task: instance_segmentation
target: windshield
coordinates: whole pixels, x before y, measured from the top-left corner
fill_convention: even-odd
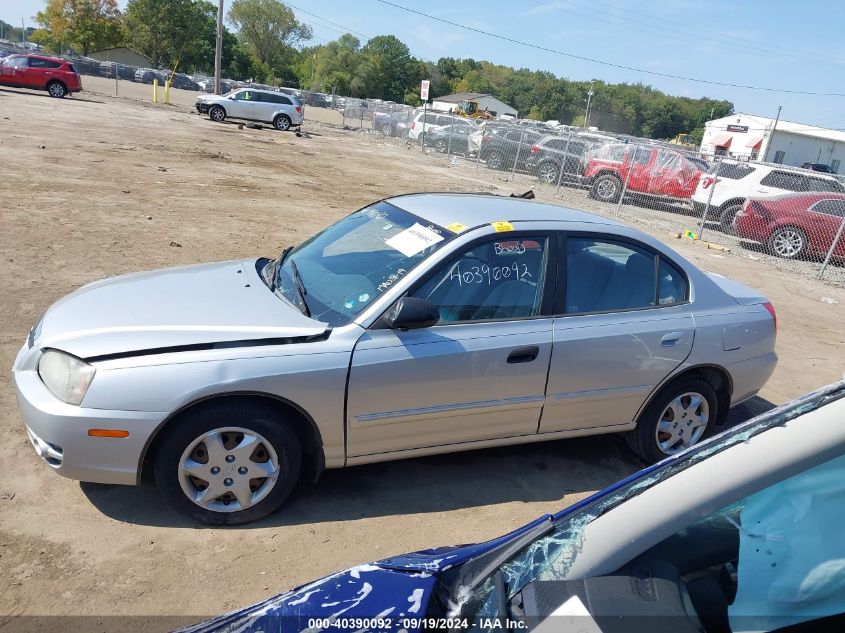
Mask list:
[[[273,290],[316,320],[338,327],[350,322],[368,305],[420,262],[449,241],[454,234],[444,228],[433,224],[386,202],[380,202],[353,213],[304,242],[284,256]],[[269,285],[278,264],[277,260],[268,263],[264,269],[264,279]]]

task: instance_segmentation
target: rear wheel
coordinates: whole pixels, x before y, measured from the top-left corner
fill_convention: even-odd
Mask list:
[[[780,257],[788,259],[798,259],[806,254],[808,242],[806,234],[801,229],[794,227],[780,227],[769,238],[767,246],[770,252]]]
[[[291,126],[291,119],[287,115],[283,114],[279,114],[273,119],[273,124],[276,129],[280,131],[287,131]]]
[[[610,174],[606,174],[597,178],[592,185],[589,196],[602,202],[615,203],[620,199],[622,190],[622,183],[617,176]]]
[[[390,136],[391,134],[391,128],[390,123],[384,123],[381,129],[382,133],[386,136]]]
[[[448,149],[448,145],[446,140],[442,139],[440,139],[435,143],[435,147],[438,152],[442,153],[446,153]]]
[[[733,204],[724,209],[720,217],[720,226],[722,231],[727,234],[733,235],[737,235],[735,224],[735,222],[737,215],[742,209],[742,205],[738,204]]]
[[[56,98],[62,98],[66,96],[68,92],[64,84],[59,81],[52,81],[47,84],[47,91],[50,96]]]
[[[677,379],[665,387],[644,410],[638,421],[636,429],[629,434],[627,439],[630,446],[642,459],[650,464],[697,444],[706,434],[713,420],[717,419],[718,409],[718,402],[715,390],[705,379],[694,377]]]
[[[209,118],[214,121],[219,123],[224,121],[226,117],[226,113],[224,109],[220,106],[212,106],[208,111]]]
[[[299,476],[301,465],[301,447],[296,433],[273,410],[263,406],[221,402],[186,414],[168,431],[154,458],[155,482],[162,496],[175,509],[197,521],[216,525],[245,523],[256,520],[276,510],[290,494]]]

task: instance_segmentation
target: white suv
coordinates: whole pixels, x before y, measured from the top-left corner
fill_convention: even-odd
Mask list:
[[[770,198],[797,192],[845,192],[845,187],[832,175],[799,168],[768,163],[742,162],[723,160],[718,169],[718,177],[714,177],[715,172],[702,174],[692,199],[695,210],[699,213],[703,213],[709,199],[710,203],[708,219],[719,221],[724,232],[734,233],[733,224],[736,216],[748,198]]]
[[[213,121],[221,122],[228,118],[240,119],[259,122],[270,123],[277,129],[283,131],[302,125],[304,118],[302,104],[294,95],[275,91],[249,88],[241,88],[224,95],[200,95],[196,101],[196,109],[201,114],[207,114]]]
[[[411,140],[418,140],[422,134],[424,126],[426,132],[428,132],[453,125],[457,126],[461,125],[475,130],[476,124],[471,120],[454,115],[428,110],[424,113],[420,110],[414,117],[409,127],[408,135]]]

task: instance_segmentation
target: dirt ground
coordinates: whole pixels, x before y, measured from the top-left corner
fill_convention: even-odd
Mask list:
[[[301,485],[283,510],[256,524],[237,529],[207,529],[185,521],[161,505],[153,489],[82,484],[56,476],[35,455],[25,435],[8,378],[0,387],[0,626],[65,627],[56,620],[19,619],[14,616],[88,615],[84,630],[167,630],[175,623],[155,616],[187,615],[189,620],[224,612],[343,567],[423,547],[481,540],[506,532],[545,512],[555,511],[640,467],[621,442],[609,437],[565,441],[412,460],[328,472],[316,486]],[[502,178],[442,160],[409,160],[411,149],[335,128],[336,113],[309,109],[305,136],[215,124],[189,111],[196,93],[175,94],[172,107],[148,104],[149,87],[122,82],[115,100],[112,82],[85,77],[86,92],[60,102],[36,92],[0,89],[0,366],[7,372],[28,331],[52,302],[86,282],[121,273],[198,262],[277,254],[279,250],[368,202],[397,193],[422,190],[512,191]],[[654,233],[699,265],[754,286],[770,297],[779,312],[778,368],[760,396],[777,404],[843,376],[845,290],[757,261],[675,239],[663,228]],[[574,191],[565,198],[541,197],[560,204],[587,205],[582,192]]]

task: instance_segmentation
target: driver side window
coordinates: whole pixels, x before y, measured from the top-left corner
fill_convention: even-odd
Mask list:
[[[410,296],[428,300],[439,308],[440,324],[495,319],[508,319],[534,317],[540,314],[548,255],[548,237],[520,237],[516,238],[494,238],[474,245],[435,274]]]

